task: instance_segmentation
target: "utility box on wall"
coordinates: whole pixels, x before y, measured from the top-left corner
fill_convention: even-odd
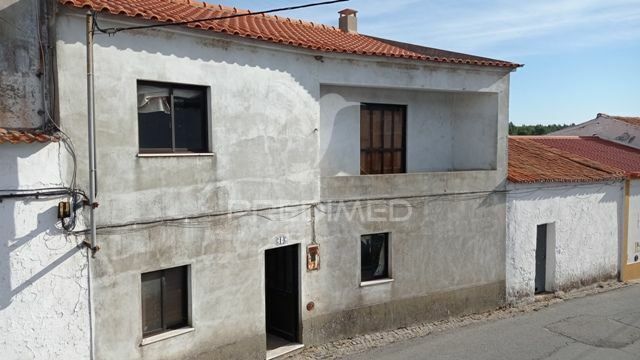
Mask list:
[[[310,271],[314,271],[319,270],[320,262],[319,245],[317,244],[312,244],[307,246],[307,270]]]

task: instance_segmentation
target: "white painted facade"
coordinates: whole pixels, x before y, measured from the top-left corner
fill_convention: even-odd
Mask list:
[[[532,299],[534,294],[536,265],[536,225],[547,224],[547,259],[545,291],[562,290],[587,284],[603,279],[615,278],[618,273],[621,253],[620,249],[623,233],[623,221],[624,181],[605,183],[558,183],[508,184],[509,192],[507,196],[507,260],[506,264],[507,300]]]
[[[0,201],[0,305],[0,358],[5,359],[88,359],[90,342],[88,296],[87,251],[78,244],[83,238],[64,235],[57,217],[57,204],[63,198],[18,198]],[[29,144],[0,144],[0,189],[31,189],[61,186],[68,183],[68,179],[61,173],[60,158],[67,155],[61,143],[46,144]]]
[[[614,116],[603,114],[598,114],[596,118],[578,125],[563,129],[549,134],[549,136],[596,136],[611,141],[636,148],[640,148],[640,127],[618,119]]]

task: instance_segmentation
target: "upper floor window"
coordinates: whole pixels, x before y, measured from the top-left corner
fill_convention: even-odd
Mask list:
[[[156,153],[208,152],[207,99],[207,89],[203,87],[139,81],[137,85],[137,92],[139,145],[141,153]]]
[[[362,104],[360,114],[360,142],[361,146],[360,163],[360,175],[406,173],[406,106],[398,105],[368,104]]]

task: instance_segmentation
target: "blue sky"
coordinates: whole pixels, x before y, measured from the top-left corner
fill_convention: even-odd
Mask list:
[[[599,112],[617,115],[640,115],[640,0],[541,0],[529,1],[497,0],[462,0],[458,1],[430,0],[352,0],[344,3],[287,12],[283,15],[337,26],[337,11],[347,7],[359,10],[359,32],[406,42],[524,63],[525,67],[512,74],[511,87],[510,120],[517,124],[556,123],[579,123],[593,118]],[[218,0],[222,4],[253,10],[263,10],[318,1],[311,0]]]

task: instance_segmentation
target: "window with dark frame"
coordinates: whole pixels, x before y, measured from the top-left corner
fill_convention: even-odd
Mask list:
[[[190,152],[199,153],[208,152],[207,99],[207,91],[206,87],[138,81],[137,88],[139,147],[141,153],[186,153]]]
[[[389,233],[382,233],[378,234],[361,235],[361,282],[364,282],[389,278]]]
[[[142,274],[142,312],[143,336],[146,337],[158,334],[167,331],[181,328],[189,326],[188,311],[188,265],[174,268],[151,272]]]
[[[360,133],[361,154],[360,163],[360,175],[406,173],[406,106],[402,105],[368,104],[361,104]]]

